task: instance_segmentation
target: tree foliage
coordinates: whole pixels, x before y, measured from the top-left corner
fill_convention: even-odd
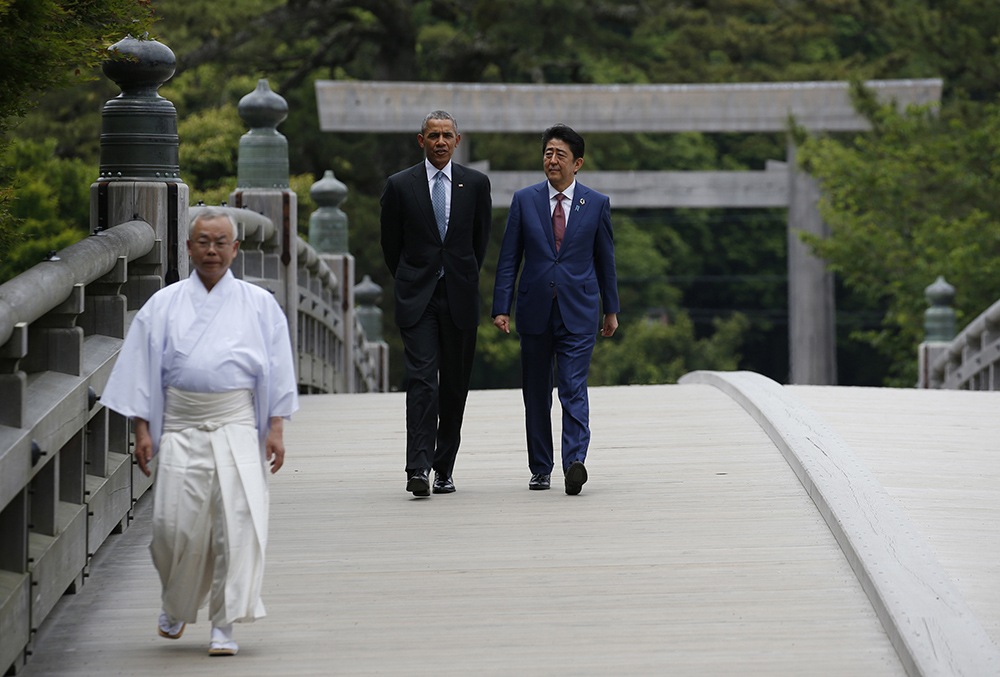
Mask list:
[[[48,252],[60,250],[85,236],[88,231],[90,208],[89,187],[97,172],[97,167],[77,159],[62,160],[54,156],[55,141],[34,142],[29,140],[21,140],[9,145],[0,156],[0,161],[10,174],[11,184],[17,190],[17,199],[12,201],[10,207],[11,216],[19,225],[19,233],[23,236],[11,243],[6,255],[0,261],[0,281],[5,279],[42,261]]]
[[[715,332],[708,338],[696,338],[689,318],[682,313],[670,322],[658,322],[651,319],[634,320],[618,329],[621,335],[618,341],[597,340],[589,380],[590,385],[620,385],[676,383],[681,376],[693,370],[736,370],[740,359],[739,351],[748,322],[744,316],[737,313],[724,320],[719,318],[713,321]]]
[[[32,108],[36,98],[46,91],[65,87],[91,78],[93,69],[104,58],[107,47],[122,38],[127,31],[145,31],[152,19],[148,0],[0,0],[0,95],[0,156],[7,150],[10,129]],[[12,257],[12,252],[27,240],[31,240],[20,251],[36,250],[40,247],[73,242],[72,236],[39,235],[36,229],[51,230],[38,222],[19,224],[17,215],[26,208],[16,204],[28,194],[37,197],[36,192],[15,183],[11,167],[5,164],[0,167],[0,280],[5,279],[2,271],[12,272],[22,267]]]
[[[23,116],[31,106],[34,97],[47,90],[64,87],[86,78],[93,67],[101,63],[109,45],[121,39],[125,32],[145,30],[150,20],[149,0],[0,0],[0,62],[5,65],[0,71],[0,133],[8,131],[15,116]]]
[[[802,163],[823,182],[822,212],[833,231],[831,239],[810,241],[845,283],[871,306],[884,309],[882,329],[857,332],[858,337],[876,347],[893,366],[890,375],[894,384],[911,385],[917,380],[913,349],[923,338],[924,289],[941,274],[957,288],[956,308],[959,318],[972,319],[1000,296],[1000,217],[994,197],[1000,193],[1000,105],[985,105],[972,119],[960,109],[951,109],[939,117],[922,108],[901,114],[888,107],[879,107],[866,92],[858,90],[859,105],[873,121],[873,132],[842,143],[832,139],[811,139],[802,148]]]
[[[236,104],[262,76],[289,102],[290,116],[279,129],[287,138],[302,230],[308,218],[308,185],[328,168],[349,186],[350,247],[360,274],[370,274],[385,290],[386,337],[392,347],[393,383],[402,383],[400,345],[391,318],[391,282],[378,246],[378,197],[388,175],[422,159],[414,134],[331,134],[318,131],[314,84],[319,79],[569,83],[671,83],[945,77],[945,97],[940,118],[884,123],[897,132],[811,141],[803,154],[837,196],[837,181],[874,182],[854,165],[860,152],[886,185],[895,174],[893,142],[901,133],[937,139],[923,144],[927,172],[939,164],[935,154],[976,150],[955,138],[979,127],[1000,88],[1000,7],[974,0],[790,0],[778,3],[767,0],[399,0],[155,0],[155,35],[178,55],[178,73],[160,92],[178,107],[182,173],[195,201],[220,202],[235,185],[236,140],[245,128],[235,114]],[[703,351],[721,330],[718,344],[743,353],[738,364],[783,380],[787,374],[785,226],[782,210],[614,210],[623,313],[621,334],[595,353],[595,370],[606,374],[601,360],[625,359],[613,348],[666,330],[645,317],[668,317],[670,339],[679,350],[643,353],[658,374],[688,345]],[[847,244],[858,233],[841,224],[865,213],[894,215],[901,202],[934,202],[939,191],[906,197],[924,186],[901,175],[897,190],[874,191],[860,185],[855,214],[851,202],[832,195],[825,208],[836,233],[825,246],[848,293],[839,303],[840,318],[872,312],[889,319],[908,307],[907,332],[889,324],[880,332],[861,325],[840,355],[861,355],[859,339],[881,346],[882,363],[862,370],[876,382],[890,372],[902,376],[911,362],[923,287],[932,280],[913,281],[895,297],[865,291],[877,284],[861,272],[873,247],[887,261],[909,261],[916,239],[902,236]],[[785,136],[778,134],[588,134],[586,169],[621,170],[761,169],[768,159],[785,159]],[[15,133],[36,142],[55,139],[54,156],[96,163],[101,104],[118,93],[113,84],[103,79],[47,96]],[[536,169],[541,161],[537,135],[476,134],[462,138],[473,160],[488,160],[494,169]],[[499,335],[484,317],[473,385],[517,385],[516,341]],[[984,196],[990,182],[969,180],[966,188],[982,217],[929,203],[919,214],[940,213],[954,236],[973,237],[975,220],[995,213]],[[482,288],[487,309],[507,205],[498,205]],[[984,243],[952,241],[951,266],[968,265]],[[145,5],[134,0],[94,0],[90,3],[38,0],[44,6]],[[714,319],[733,317],[738,311],[745,319],[719,325]],[[742,348],[736,348],[731,327],[742,330]],[[956,271],[954,280],[965,300],[964,278]],[[924,125],[924,132],[905,132],[906,124]],[[0,0],[0,9],[25,3]],[[860,252],[840,257],[835,248]],[[975,313],[971,298],[963,313]]]

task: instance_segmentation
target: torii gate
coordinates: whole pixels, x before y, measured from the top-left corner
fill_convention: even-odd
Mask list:
[[[562,85],[317,81],[316,88],[321,130],[341,132],[413,132],[428,111],[445,108],[459,120],[462,132],[538,132],[560,121],[581,132],[671,132],[742,133],[787,131],[789,118],[811,132],[866,131],[869,123],[855,112],[850,100],[847,81],[772,83],[667,85]],[[818,213],[819,187],[815,180],[797,169],[795,145],[789,140],[786,163],[770,161],[764,171],[670,172],[581,172],[583,183],[610,196],[617,208],[730,207],[788,207],[788,257],[790,384],[836,385],[835,313],[833,275],[800,243],[799,230],[826,237],[830,232]],[[941,101],[942,79],[866,81],[881,101],[894,101],[898,107]],[[488,162],[471,164],[489,173],[495,206],[507,204],[515,190],[539,181],[539,171],[489,171]]]

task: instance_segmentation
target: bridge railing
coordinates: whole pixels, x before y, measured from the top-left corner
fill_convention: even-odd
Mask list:
[[[89,557],[108,535],[126,524],[132,504],[149,486],[148,478],[131,468],[128,421],[98,404],[97,395],[103,391],[127,328],[129,315],[162,286],[159,242],[151,224],[137,219],[102,231],[70,246],[0,287],[0,669],[17,663],[30,638],[63,593],[81,586]]]
[[[1000,300],[995,303],[973,320],[956,336],[955,312],[950,305],[955,296],[955,288],[940,277],[925,289],[925,296],[930,306],[924,315],[925,341],[919,346],[918,359],[919,374],[917,387],[959,390],[1000,390]]]
[[[346,279],[353,280],[354,260],[348,255],[332,255],[318,252],[300,237],[297,244],[298,261],[299,303],[297,311],[297,363],[300,392],[322,393],[327,392],[383,392],[388,390],[388,346],[377,336],[371,335],[362,324],[356,311],[353,284],[347,286],[339,284],[334,268],[341,270]]]
[[[90,557],[112,532],[127,527],[133,503],[152,485],[129,456],[133,437],[129,421],[98,402],[134,314],[158,289],[189,274],[185,245],[188,220],[204,207],[188,205],[188,187],[179,178],[177,146],[167,144],[171,134],[148,135],[152,117],[163,130],[177,129],[173,105],[149,90],[149,63],[165,64],[173,55],[159,43],[128,38],[116,45],[127,57],[110,72],[124,94],[106,104],[102,138],[100,179],[91,186],[91,235],[0,286],[0,672],[17,671],[30,651],[31,637],[63,594],[82,586]],[[358,317],[381,317],[377,308],[355,309],[354,258],[346,251],[320,252],[297,235],[297,196],[288,188],[287,145],[283,164],[250,163],[276,179],[275,184],[242,180],[227,209],[237,223],[241,245],[232,267],[235,276],[271,290],[288,319],[301,393],[365,392],[388,389],[387,349],[376,323],[361,324]],[[279,121],[269,117],[268,128],[245,136],[274,142],[280,135],[272,128]],[[335,207],[344,196],[332,196],[326,217],[341,220],[346,238],[346,218]]]
[[[969,390],[1000,390],[1000,300],[970,323],[951,342],[946,344],[930,364],[928,387],[935,388]]]

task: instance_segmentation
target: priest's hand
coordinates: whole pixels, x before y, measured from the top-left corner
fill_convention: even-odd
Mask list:
[[[275,473],[282,467],[285,453],[285,449],[283,443],[283,417],[270,417],[270,429],[265,443],[266,449],[266,456],[271,466],[271,474]]]
[[[149,429],[148,421],[140,418],[134,418],[135,447],[134,451],[134,455],[141,470],[147,477],[151,474],[149,467],[153,454],[153,444]]]

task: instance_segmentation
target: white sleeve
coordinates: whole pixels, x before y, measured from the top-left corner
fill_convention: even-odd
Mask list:
[[[288,417],[299,408],[294,358],[287,323],[284,313],[274,299],[270,297],[269,312],[265,316],[269,323],[267,336],[269,340],[270,373],[268,398],[269,404],[268,417]]]
[[[150,340],[149,313],[140,311],[136,316],[123,343],[108,381],[99,399],[103,405],[127,417],[137,417],[150,421],[152,413],[152,385],[150,381],[150,375],[152,368],[159,363],[159,356],[150,355],[154,343]]]

